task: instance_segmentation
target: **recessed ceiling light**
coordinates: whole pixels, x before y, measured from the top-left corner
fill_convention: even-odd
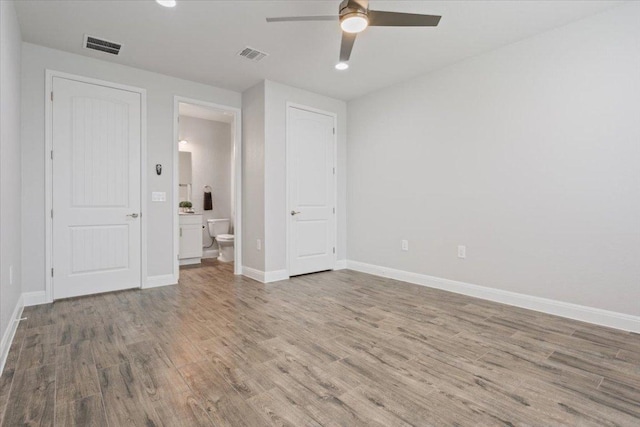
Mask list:
[[[176,5],[176,0],[156,0],[156,2],[162,6],[167,7],[175,7]]]
[[[359,33],[363,31],[368,27],[369,23],[367,16],[363,13],[359,12],[354,12],[346,15],[342,18],[341,22],[341,26],[342,30],[348,33]]]
[[[187,140],[181,140],[178,142],[182,145],[184,145],[188,144],[188,141]]]
[[[335,67],[338,70],[345,70],[349,68],[349,67],[348,63],[344,62],[340,62],[336,64]]]

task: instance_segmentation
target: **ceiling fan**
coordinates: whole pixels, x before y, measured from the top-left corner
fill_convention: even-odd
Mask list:
[[[343,32],[340,51],[340,62],[336,65],[337,69],[348,69],[348,62],[358,33],[362,32],[369,26],[384,26],[417,27],[423,26],[430,27],[437,26],[442,16],[369,10],[369,0],[344,0],[340,3],[338,15],[320,16],[307,16],[266,18],[267,22],[288,22],[311,21],[339,21]]]

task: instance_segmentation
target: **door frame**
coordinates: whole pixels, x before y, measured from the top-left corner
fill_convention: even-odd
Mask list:
[[[174,259],[174,278],[179,279],[179,213],[177,208],[179,196],[179,177],[178,173],[179,155],[179,104],[184,103],[201,106],[207,108],[226,111],[233,115],[232,137],[233,141],[233,152],[232,171],[233,179],[231,192],[233,199],[232,205],[234,210],[233,216],[234,232],[234,275],[241,275],[242,265],[242,145],[242,113],[240,108],[210,102],[202,100],[175,95],[173,110],[173,139],[174,143],[173,156],[173,179],[172,202],[176,208],[173,213],[174,243],[173,247]]]
[[[335,130],[333,137],[333,162],[335,170],[333,177],[334,206],[335,210],[333,225],[334,245],[336,249],[333,255],[333,264],[332,269],[336,269],[338,246],[338,227],[337,223],[338,213],[337,201],[338,195],[338,187],[337,176],[338,172],[337,143],[338,132],[337,113],[319,109],[312,107],[292,102],[286,102],[286,114],[285,133],[286,145],[285,152],[286,174],[285,184],[286,186],[286,209],[284,213],[286,220],[286,268],[287,276],[290,277],[290,243],[291,229],[290,212],[293,208],[291,205],[291,196],[290,183],[292,180],[292,169],[290,165],[291,138],[290,135],[290,109],[294,108],[331,117],[333,120],[333,127]]]
[[[137,93],[141,95],[141,142],[140,146],[141,154],[140,160],[141,224],[141,252],[140,257],[141,265],[140,284],[139,288],[143,288],[147,278],[147,223],[146,218],[148,211],[148,207],[146,195],[147,191],[147,100],[146,89],[121,84],[53,70],[45,69],[45,90],[44,94],[45,106],[45,142],[44,147],[45,169],[45,207],[44,211],[45,221],[45,299],[42,303],[53,303],[53,278],[51,273],[53,266],[53,220],[51,215],[53,192],[53,173],[51,152],[53,141],[53,115],[52,100],[53,78],[57,77],[95,85]]]

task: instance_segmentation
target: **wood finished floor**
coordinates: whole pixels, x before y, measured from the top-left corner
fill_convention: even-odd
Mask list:
[[[566,425],[640,425],[640,335],[610,329],[350,271],[327,272],[266,285],[231,274],[231,266],[209,261],[201,267],[181,270],[180,286],[120,292],[67,300],[26,309],[0,380],[0,404],[3,426],[31,425],[88,426],[240,426],[285,425],[289,426]]]

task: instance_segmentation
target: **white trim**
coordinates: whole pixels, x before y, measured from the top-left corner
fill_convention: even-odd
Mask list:
[[[19,325],[19,320],[22,316],[24,306],[23,301],[23,295],[20,295],[10,319],[12,319],[3,334],[0,344],[0,374],[3,373],[5,365],[9,352],[12,343],[17,329]]]
[[[141,228],[140,288],[142,288],[147,276],[147,225],[148,207],[146,198],[147,190],[147,100],[146,89],[106,81],[52,70],[46,68],[45,75],[45,142],[44,146],[45,152],[45,249],[45,302],[53,302],[53,281],[50,273],[53,265],[52,261],[53,251],[52,220],[50,213],[52,206],[53,183],[52,174],[52,160],[49,155],[52,148],[52,105],[51,94],[53,87],[53,78],[57,77],[85,83],[138,93],[141,98],[141,123],[140,170],[141,178],[140,183],[141,203],[140,207],[142,215],[140,216]]]
[[[336,261],[336,264],[334,270],[340,270],[347,269],[347,260],[341,259],[343,260],[340,260]]]
[[[168,274],[166,275],[161,275],[151,276],[147,277],[146,282],[141,289],[146,289],[165,286],[174,285],[178,284],[178,278],[172,274]]]
[[[338,126],[337,113],[323,110],[292,102],[286,102],[285,140],[286,188],[286,208],[284,213],[286,220],[286,248],[285,252],[286,258],[286,275],[290,278],[290,240],[291,230],[290,211],[294,209],[291,205],[291,194],[289,185],[291,178],[291,168],[289,164],[290,142],[289,131],[290,115],[290,108],[294,108],[324,115],[333,118],[333,128],[335,129],[333,143],[333,163],[335,171],[333,175],[334,187],[334,198],[333,203],[335,210],[333,218],[334,240],[335,253],[333,255],[333,269],[336,269],[338,249],[338,208],[337,204],[338,194],[338,184],[337,180],[338,172],[338,158],[337,154],[338,136]]]
[[[243,266],[242,269],[242,275],[243,275],[252,279],[258,281],[262,283],[265,283],[265,273],[262,271],[245,266]]]
[[[287,270],[280,270],[270,271],[266,272],[255,269],[249,267],[243,266],[242,269],[242,275],[263,283],[269,283],[289,279],[289,276]]]
[[[264,273],[264,283],[269,283],[284,280],[286,280],[290,278],[287,270],[277,270],[275,271],[269,271]]]
[[[45,291],[37,291],[35,292],[27,292],[22,294],[24,308],[25,307],[40,305],[49,303],[47,296]]]
[[[348,260],[347,265],[349,269],[374,275],[438,289],[528,309],[590,323],[633,332],[640,333],[640,317],[586,306],[538,297],[442,278],[405,271],[354,261]]]
[[[174,145],[173,154],[173,178],[172,201],[174,208],[174,276],[179,277],[178,255],[179,251],[179,225],[178,198],[179,191],[178,174],[178,166],[179,148],[178,144],[179,134],[179,103],[186,103],[230,112],[234,115],[233,124],[233,151],[234,161],[232,165],[234,175],[232,192],[233,202],[234,248],[234,274],[239,275],[244,273],[242,265],[242,252],[241,248],[242,236],[242,114],[240,108],[233,107],[175,95],[174,100],[174,113],[173,136]]]

